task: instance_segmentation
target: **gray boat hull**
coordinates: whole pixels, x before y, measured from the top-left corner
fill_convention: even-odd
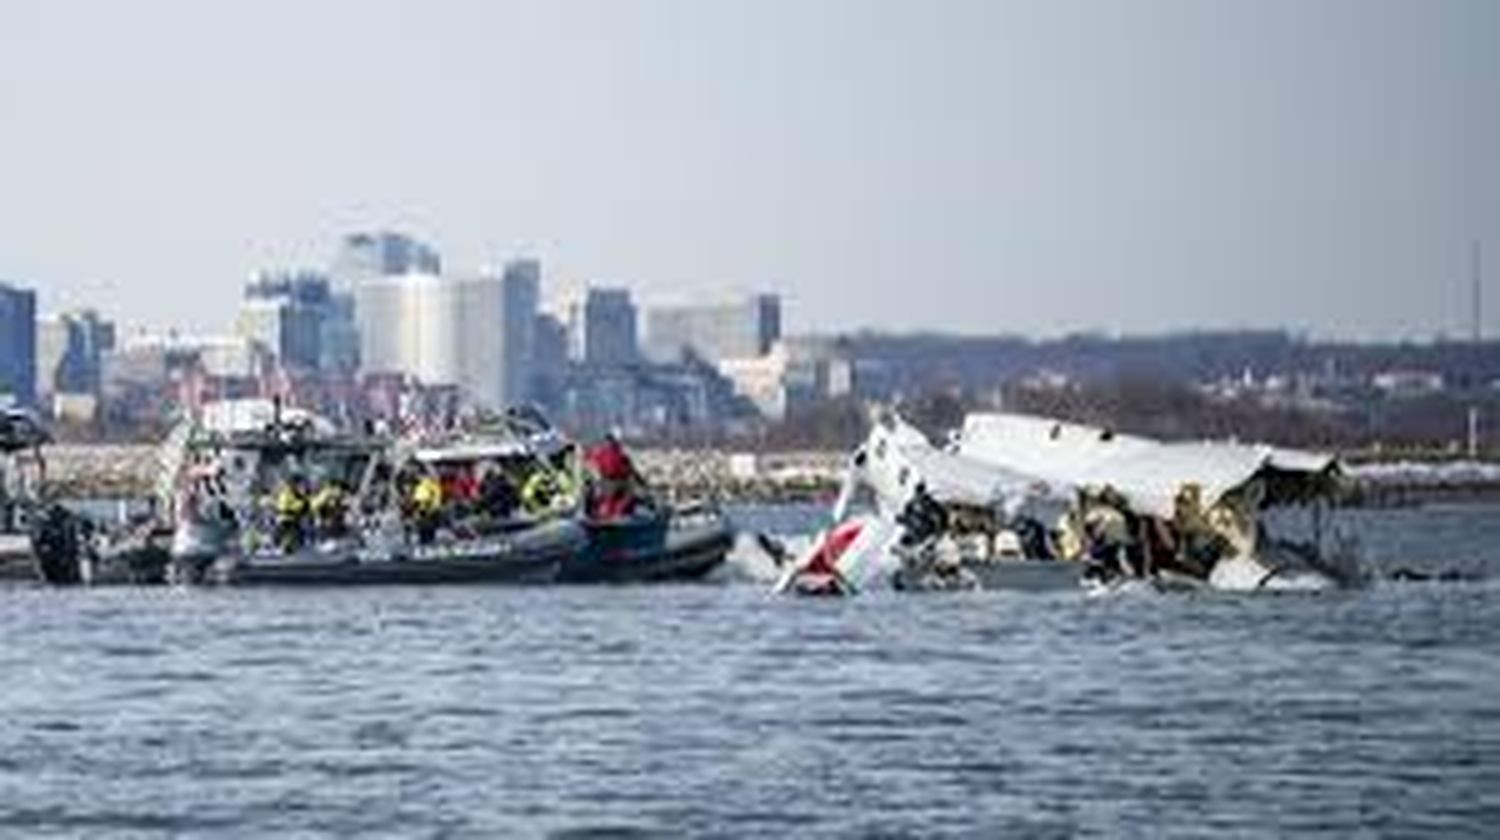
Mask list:
[[[653,512],[617,521],[585,523],[589,538],[587,550],[568,559],[560,571],[559,581],[567,583],[641,583],[696,580],[704,577],[724,563],[734,543],[734,532],[726,518],[716,509],[703,508],[681,511]]]
[[[314,547],[292,555],[268,554],[220,557],[198,573],[203,582],[242,586],[300,586],[479,584],[540,584],[555,581],[565,560],[585,550],[588,537],[577,523],[558,521],[456,544],[429,546],[381,557],[353,550],[321,550]]]

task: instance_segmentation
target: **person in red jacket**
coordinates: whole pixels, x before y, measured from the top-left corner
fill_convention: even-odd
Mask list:
[[[450,512],[459,516],[468,515],[478,498],[478,482],[471,466],[467,464],[456,464],[442,468],[440,478],[445,506],[451,508]]]
[[[592,517],[598,519],[612,519],[625,517],[633,514],[636,500],[635,491],[639,481],[639,475],[631,459],[622,444],[618,433],[611,430],[602,441],[587,452],[585,460],[594,478],[594,488],[590,496],[589,512]]]

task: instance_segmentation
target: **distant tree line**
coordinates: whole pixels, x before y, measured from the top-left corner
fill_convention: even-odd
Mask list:
[[[979,410],[1003,410],[1042,415],[1168,440],[1231,439],[1352,454],[1379,454],[1421,458],[1450,456],[1465,451],[1469,409],[1478,411],[1481,452],[1488,457],[1500,457],[1500,392],[1460,397],[1450,393],[1382,400],[1345,408],[1312,409],[1266,404],[1252,397],[1219,399],[1183,384],[1145,376],[1125,376],[1062,388],[1036,388],[1017,382],[980,393],[950,386],[930,389],[883,405],[894,408],[938,444],[962,424],[965,414]],[[880,407],[844,397],[803,409],[782,422],[766,426],[753,441],[756,448],[847,450],[866,437],[872,412]],[[745,445],[745,441],[720,440],[720,444]]]
[[[1230,439],[1350,453],[1403,452],[1426,457],[1461,451],[1466,447],[1470,408],[1478,413],[1481,449],[1487,454],[1500,455],[1500,393],[1461,396],[1443,393],[1373,401],[1337,408],[1315,409],[1266,404],[1252,397],[1217,399],[1180,384],[1139,377],[1125,377],[1118,380],[1056,390],[1009,386],[1002,389],[1002,403],[1008,410],[1047,415],[1170,440],[1193,439]]]
[[[1145,337],[1111,337],[1084,335],[1041,341],[1015,337],[977,337],[925,334],[860,333],[836,340],[840,350],[854,360],[859,392],[870,398],[889,399],[941,387],[956,387],[968,392],[983,391],[1044,371],[1089,383],[1154,380],[1178,383],[1200,383],[1252,373],[1256,376],[1301,374],[1364,381],[1378,373],[1395,370],[1422,371],[1441,375],[1450,389],[1461,391],[1485,390],[1500,379],[1500,341],[1366,344],[1309,340],[1280,330],[1185,333]]]

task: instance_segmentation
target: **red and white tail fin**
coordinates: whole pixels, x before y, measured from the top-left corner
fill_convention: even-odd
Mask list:
[[[854,588],[841,571],[839,565],[840,561],[864,533],[866,522],[857,519],[840,523],[822,535],[807,556],[791,567],[778,584],[777,592],[795,591],[802,594],[825,594],[830,595],[853,594]]]

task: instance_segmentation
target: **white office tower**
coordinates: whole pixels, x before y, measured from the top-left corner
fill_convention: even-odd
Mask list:
[[[402,373],[430,386],[458,386],[476,406],[500,410],[512,402],[511,388],[525,388],[530,345],[517,349],[517,358],[508,357],[513,337],[506,328],[515,317],[510,310],[528,313],[526,327],[516,330],[514,337],[528,343],[535,311],[535,299],[522,279],[508,298],[509,284],[501,277],[487,275],[459,278],[422,274],[369,278],[357,286],[362,362],[367,373]],[[512,375],[519,384],[510,385]]]
[[[376,374],[405,373],[407,369],[405,298],[407,294],[407,278],[403,276],[366,277],[355,289],[357,330],[359,334],[361,366],[365,372]]]
[[[397,373],[411,376],[428,385],[461,385],[459,318],[460,290],[453,280],[430,274],[409,274],[366,279],[357,288],[357,313],[361,338],[360,353],[366,372],[380,374]]]
[[[448,280],[453,293],[453,329],[451,348],[455,355],[458,382],[475,405],[498,410],[505,405],[504,337],[500,328],[504,305],[502,284],[498,277],[480,276]]]
[[[460,284],[448,278],[429,274],[406,275],[405,296],[402,317],[407,372],[428,385],[467,385],[464,366],[469,350],[464,344],[466,322],[462,310],[465,299]]]

